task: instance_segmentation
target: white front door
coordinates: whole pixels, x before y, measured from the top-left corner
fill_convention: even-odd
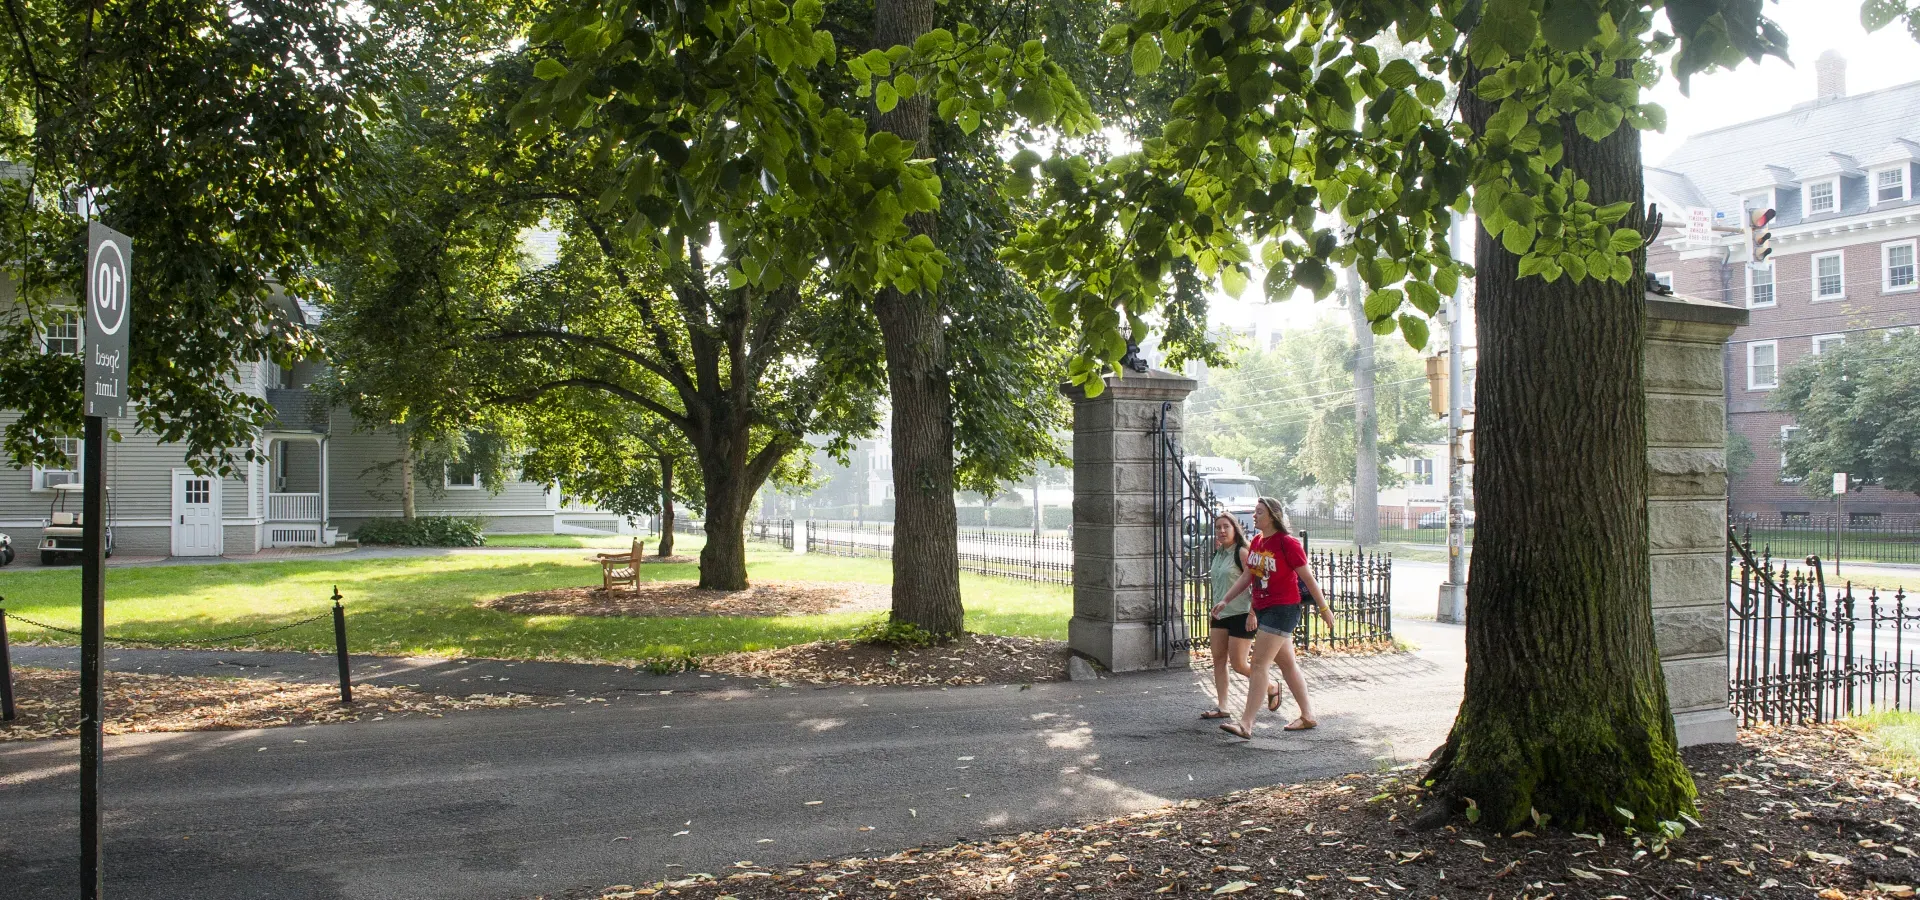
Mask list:
[[[172,504],[173,519],[172,532],[172,556],[219,556],[223,549],[221,518],[221,481],[215,476],[199,475],[187,470],[174,470],[173,475]]]

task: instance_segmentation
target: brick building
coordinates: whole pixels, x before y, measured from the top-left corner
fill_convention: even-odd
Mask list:
[[[1730,485],[1734,512],[1793,517],[1831,513],[1831,502],[1817,500],[1781,475],[1782,446],[1795,432],[1791,416],[1771,410],[1768,398],[1785,368],[1840,341],[1879,340],[1891,329],[1920,325],[1920,278],[1915,277],[1920,238],[1920,82],[1848,97],[1845,90],[1845,61],[1830,51],[1816,63],[1819,96],[1786,112],[1693,136],[1659,166],[1646,168],[1646,195],[1665,214],[1666,228],[1649,253],[1647,269],[1681,294],[1746,306],[1752,318],[1728,341],[1725,357],[1729,428],[1746,439],[1754,454],[1753,465]],[[1848,497],[1848,514],[1867,518],[1920,517],[1920,496],[1871,488]],[[1775,209],[1772,260],[1755,266],[1739,226],[1746,209]],[[1711,234],[1688,233],[1689,212],[1712,223]]]

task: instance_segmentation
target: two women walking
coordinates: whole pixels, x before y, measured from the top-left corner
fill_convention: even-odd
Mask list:
[[[1290,534],[1280,503],[1271,497],[1258,498],[1253,521],[1259,534],[1248,543],[1232,515],[1216,518],[1213,572],[1214,604],[1210,633],[1218,707],[1204,718],[1226,718],[1228,667],[1249,679],[1244,712],[1238,722],[1221,723],[1220,729],[1250,741],[1257,714],[1263,701],[1269,711],[1277,711],[1282,700],[1277,686],[1270,683],[1268,668],[1277,663],[1300,714],[1284,728],[1288,731],[1307,730],[1317,726],[1293,646],[1293,635],[1302,613],[1301,585],[1305,586],[1330,632],[1335,624],[1325,596],[1313,576],[1302,544]],[[1224,565],[1232,565],[1239,575],[1222,590]],[[1241,594],[1249,594],[1249,603],[1240,603]]]

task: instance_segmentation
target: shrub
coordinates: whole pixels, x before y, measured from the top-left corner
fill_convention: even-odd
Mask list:
[[[459,517],[417,517],[411,520],[400,518],[385,518],[369,520],[354,530],[354,538],[364,544],[443,547],[474,547],[484,545],[484,519]]]
[[[856,629],[852,637],[856,642],[881,645],[904,649],[929,647],[936,643],[936,637],[931,633],[911,623],[882,619],[871,622]]]
[[[1033,509],[1026,507],[994,507],[987,510],[987,522],[990,526],[999,527],[1013,527],[1030,528],[1033,523]]]
[[[957,524],[961,527],[984,527],[986,523],[986,511],[984,507],[960,506],[956,508],[957,516]]]
[[[1071,527],[1073,519],[1071,507],[1050,507],[1045,508],[1043,518],[1043,527],[1047,529],[1066,529]]]

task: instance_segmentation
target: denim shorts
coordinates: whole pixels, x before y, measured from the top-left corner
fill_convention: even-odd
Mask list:
[[[1259,631],[1283,636],[1292,635],[1298,626],[1302,615],[1303,603],[1295,603],[1265,607],[1257,611]]]

